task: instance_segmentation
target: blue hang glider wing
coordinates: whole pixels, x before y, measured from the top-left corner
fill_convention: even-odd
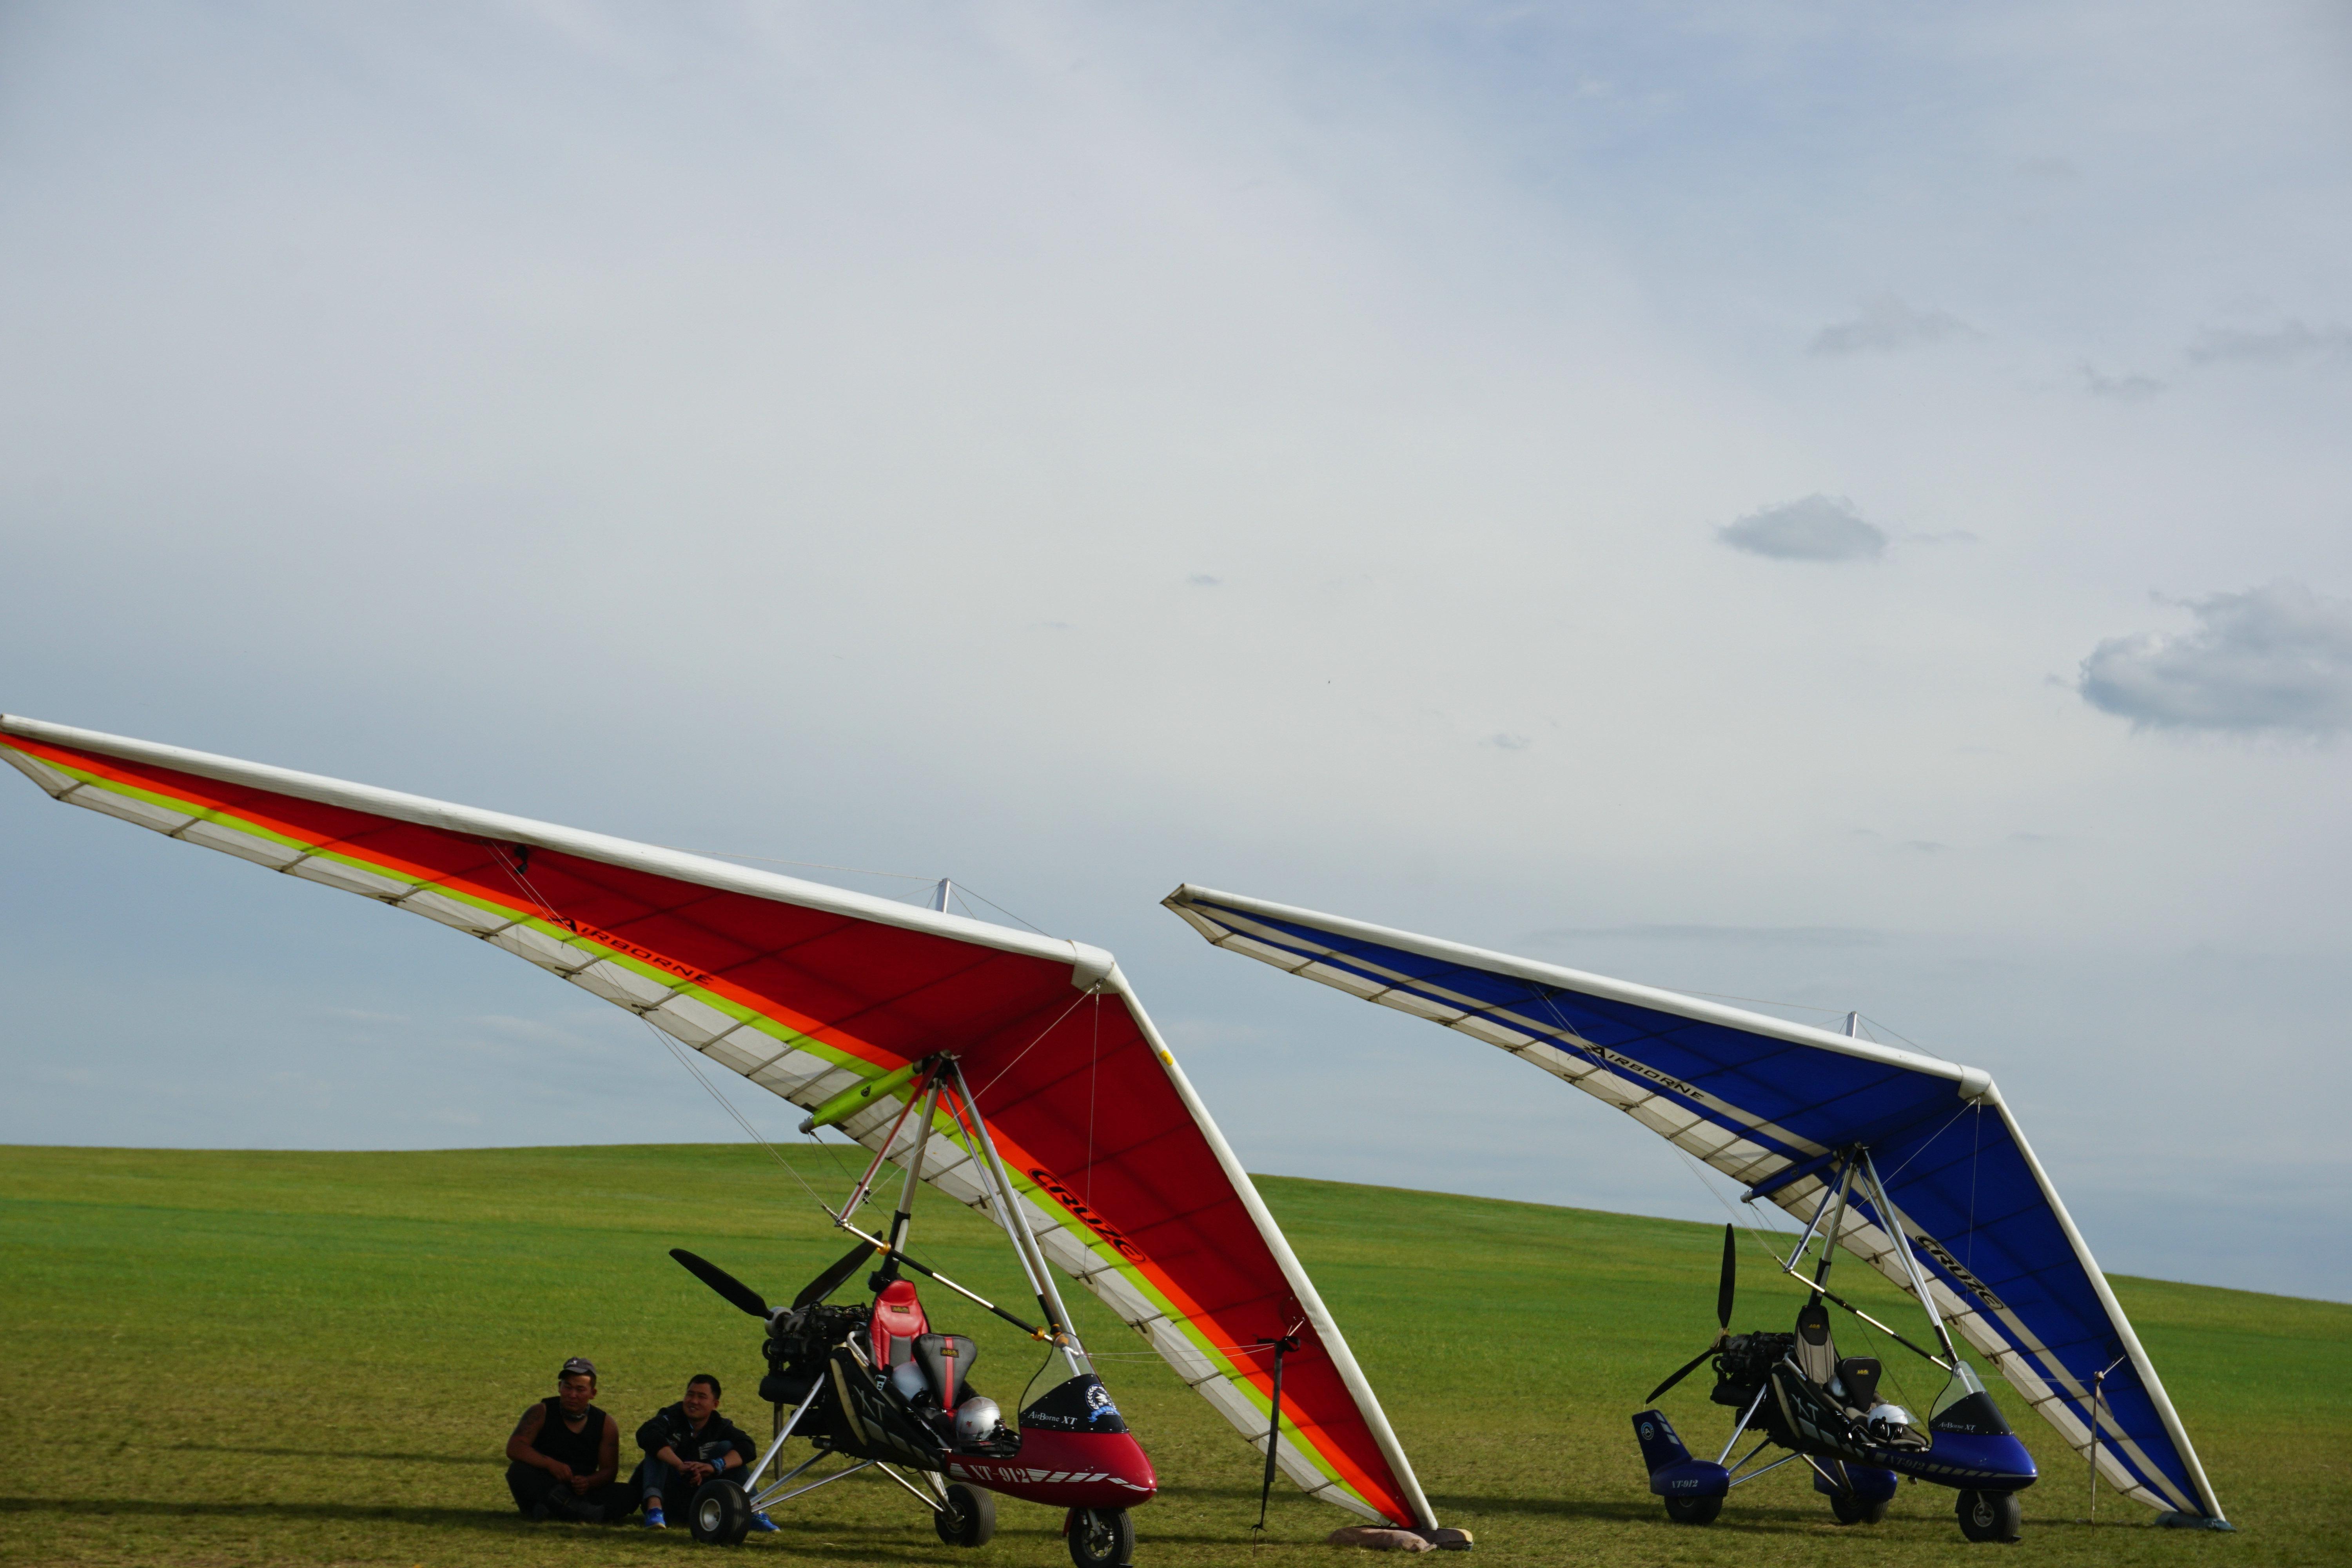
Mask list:
[[[1892,1217],[1857,1190],[1842,1244],[1907,1291],[1910,1273],[1891,1238],[1900,1229],[1947,1324],[1978,1351],[2116,1489],[2185,1522],[2221,1522],[2221,1510],[2158,1375],[1989,1074],[1976,1068],[1675,994],[1188,884],[1163,901],[1214,944],[1509,1050],[1607,1102],[1802,1221],[1815,1215],[1840,1156],[1865,1149],[1884,1181]]]

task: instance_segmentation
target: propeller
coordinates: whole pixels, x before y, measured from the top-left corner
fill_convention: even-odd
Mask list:
[[[772,1310],[759,1293],[719,1267],[686,1249],[672,1248],[669,1256],[724,1299],[747,1314],[765,1320],[772,1316]],[[877,1249],[862,1241],[805,1285],[791,1304],[795,1309],[822,1300],[843,1284]]]
[[[860,1242],[806,1285],[792,1302],[794,1308],[804,1307],[821,1300],[837,1289],[877,1250],[870,1244]]]
[[[1735,1297],[1737,1257],[1734,1226],[1726,1224],[1718,1290],[1717,1313],[1720,1332],[1716,1342],[1664,1380],[1646,1396],[1644,1403],[1654,1402],[1714,1355],[1727,1333]]]
[[[747,1314],[765,1320],[772,1315],[767,1303],[757,1292],[723,1269],[695,1254],[680,1248],[671,1248],[669,1256],[728,1301]]]
[[[1717,1311],[1719,1329],[1727,1334],[1733,1310],[1737,1271],[1737,1251],[1733,1225],[1726,1223],[1719,1280]]]

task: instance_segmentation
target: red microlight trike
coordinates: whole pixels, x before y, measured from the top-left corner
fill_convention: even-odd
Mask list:
[[[877,1470],[930,1510],[940,1539],[955,1546],[979,1546],[994,1532],[996,1492],[1063,1509],[1069,1552],[1076,1568],[1119,1568],[1130,1561],[1134,1535],[1129,1510],[1153,1497],[1157,1479],[1076,1337],[1049,1268],[955,1058],[941,1054],[852,1089],[817,1110],[802,1126],[811,1131],[870,1103],[897,1081],[907,1086],[900,1122],[917,1117],[902,1193],[886,1237],[871,1235],[853,1223],[883,1163],[878,1152],[834,1220],[859,1244],[803,1289],[790,1306],[773,1309],[756,1292],[712,1263],[677,1248],[671,1255],[729,1301],[767,1323],[761,1397],[776,1406],[774,1438],[740,1480],[714,1479],[695,1493],[687,1521],[698,1542],[731,1545],[744,1540],[754,1514],[856,1473]],[[1034,1326],[905,1255],[917,1176],[943,1110],[945,1124],[968,1145],[992,1213],[1010,1237],[1045,1322]],[[905,1269],[921,1275],[1048,1344],[1063,1373],[1006,1425],[997,1403],[974,1392],[969,1378],[977,1348],[969,1337],[933,1331]],[[871,1304],[832,1306],[824,1299],[870,1263]],[[806,1440],[814,1452],[788,1470],[780,1458],[793,1436]],[[811,1481],[802,1478],[828,1458],[847,1462]]]

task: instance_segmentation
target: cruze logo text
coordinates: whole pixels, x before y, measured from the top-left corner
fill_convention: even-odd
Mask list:
[[[1053,1196],[1055,1202],[1084,1223],[1107,1243],[1129,1261],[1139,1263],[1145,1260],[1145,1254],[1076,1194],[1043,1170],[1033,1168],[1027,1173],[1037,1185]]]

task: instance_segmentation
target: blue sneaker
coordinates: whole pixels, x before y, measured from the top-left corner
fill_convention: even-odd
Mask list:
[[[646,1502],[643,1527],[649,1529],[666,1529],[666,1519],[662,1506],[658,1499],[650,1499]]]
[[[768,1516],[764,1511],[755,1510],[752,1515],[751,1529],[757,1532],[777,1532],[781,1529]]]

